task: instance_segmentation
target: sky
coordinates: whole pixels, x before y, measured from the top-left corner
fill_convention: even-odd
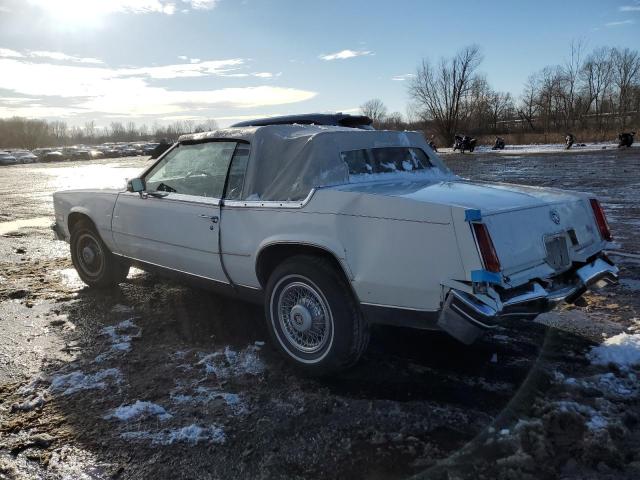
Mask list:
[[[480,69],[494,89],[510,92],[517,98],[528,76],[548,65],[560,64],[567,58],[571,41],[582,41],[588,50],[601,46],[640,47],[640,0],[433,1],[421,0],[0,0],[0,117],[19,116],[63,121],[80,127],[92,119],[98,127],[116,121],[152,124],[215,118],[222,127],[241,120],[269,115],[338,111],[356,114],[362,102],[379,97],[391,112],[407,113],[409,80],[422,59],[439,60],[468,45],[479,44],[484,57]]]

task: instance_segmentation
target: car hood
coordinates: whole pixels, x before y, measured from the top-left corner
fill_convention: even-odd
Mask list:
[[[556,189],[502,183],[476,182],[465,180],[425,182],[399,181],[361,183],[339,186],[339,190],[378,195],[382,195],[408,199],[421,202],[462,207],[481,210],[483,215],[578,200],[581,196]]]

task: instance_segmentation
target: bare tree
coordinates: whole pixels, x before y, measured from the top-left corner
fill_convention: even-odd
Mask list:
[[[50,126],[52,133],[58,144],[62,144],[67,135],[67,131],[68,129],[67,124],[63,121],[55,121],[50,123]]]
[[[381,100],[376,98],[367,101],[360,106],[360,109],[363,115],[367,116],[372,119],[373,123],[376,128],[382,123],[387,114],[387,108]]]
[[[91,121],[85,122],[84,129],[85,136],[89,138],[94,138],[96,129],[95,125],[95,121]]]
[[[472,45],[462,49],[451,59],[442,58],[437,64],[433,64],[427,60],[423,60],[411,82],[409,92],[412,99],[416,104],[423,120],[432,122],[439,135],[448,142],[453,137],[459,128],[461,118],[465,117],[468,112],[464,110],[464,106],[474,82],[475,73],[482,59],[481,53],[478,46]]]
[[[510,93],[494,91],[490,91],[487,97],[487,105],[491,119],[491,123],[494,129],[497,130],[499,120],[508,116],[508,115],[513,109],[513,101]]]
[[[522,95],[521,94],[520,106],[518,113],[522,120],[526,121],[532,131],[535,131],[535,127],[533,123],[533,120],[538,111],[538,107],[537,98],[539,93],[538,88],[538,79],[536,75],[531,75],[527,80]]]
[[[584,85],[583,87],[585,99],[583,112],[587,115],[593,110],[596,120],[598,130],[602,131],[603,126],[602,119],[602,112],[604,100],[611,85],[613,66],[611,58],[612,54],[611,49],[604,47],[596,50],[588,56],[581,70],[581,75]]]
[[[580,73],[582,66],[582,56],[584,48],[582,41],[572,41],[570,47],[570,54],[563,65],[558,68],[558,77],[557,94],[561,102],[561,109],[564,119],[564,123],[566,128],[572,129],[575,125],[577,105],[580,99],[578,92],[578,85]]]
[[[634,89],[640,80],[640,57],[637,51],[632,51],[629,47],[622,50],[618,49],[614,49],[612,57],[613,65],[613,82],[617,89],[618,105],[618,112],[620,116],[621,126],[624,129],[627,123],[627,115],[631,110],[633,103],[633,95]]]
[[[121,122],[110,122],[110,135],[114,141],[120,141],[124,140],[126,133],[125,128]]]
[[[397,112],[393,112],[385,117],[379,124],[379,128],[387,130],[401,130],[405,129],[406,124],[404,122],[401,113]]]

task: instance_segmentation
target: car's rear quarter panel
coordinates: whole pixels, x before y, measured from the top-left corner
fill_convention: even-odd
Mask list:
[[[309,206],[309,210],[337,211],[335,234],[345,248],[347,262],[354,276],[353,286],[361,302],[379,305],[434,311],[439,309],[442,295],[441,283],[450,278],[465,278],[464,268],[457,245],[450,207],[423,203],[397,197],[327,189],[318,191]]]
[[[360,301],[372,304],[433,311],[439,309],[442,295],[441,282],[453,278],[465,279],[464,267],[457,245],[450,206],[432,205],[394,197],[320,189],[303,208],[224,207],[221,224],[223,237],[222,248],[225,265],[235,283],[259,287],[255,269],[256,259],[262,249],[275,243],[299,243],[322,247],[333,254],[343,266]]]

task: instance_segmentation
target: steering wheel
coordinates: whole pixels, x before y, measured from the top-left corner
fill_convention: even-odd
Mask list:
[[[202,176],[201,175],[210,177],[212,175],[208,172],[203,170],[192,170],[194,171],[190,171],[185,177],[185,178],[189,178],[197,175],[200,176]]]

